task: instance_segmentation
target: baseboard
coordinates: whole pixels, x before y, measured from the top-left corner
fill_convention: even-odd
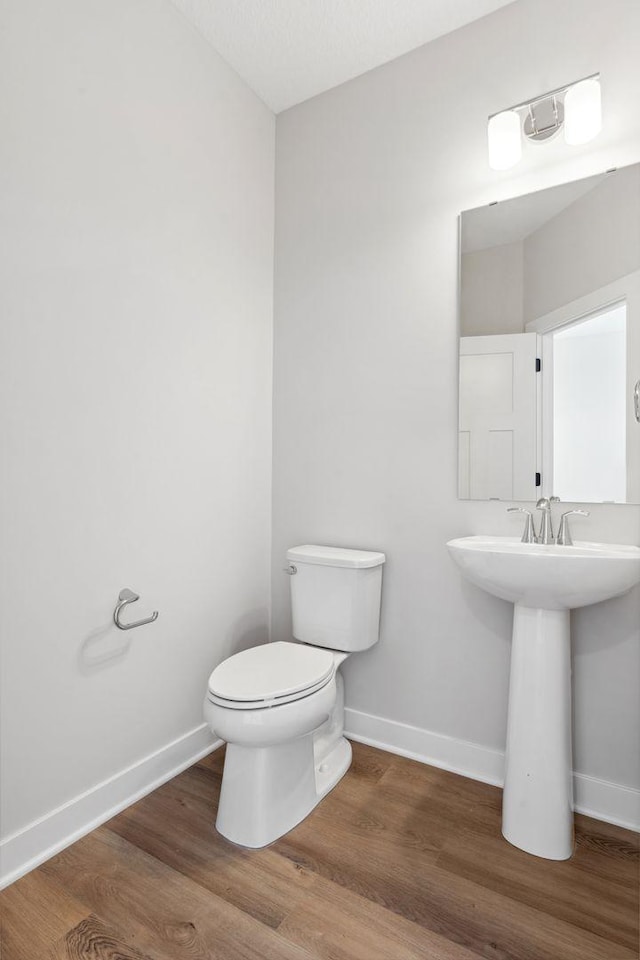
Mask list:
[[[8,885],[123,810],[220,746],[222,741],[213,739],[208,725],[202,724],[117,774],[69,801],[0,842],[0,889]]]
[[[499,786],[503,786],[504,753],[473,743],[351,709],[345,708],[345,733],[351,739],[468,777]],[[640,831],[640,790],[574,772],[574,808],[577,812],[636,831]]]
[[[222,741],[213,739],[207,725],[203,724],[61,806],[0,842],[0,889],[13,882],[222,745]],[[504,753],[477,744],[347,708],[345,712],[345,732],[349,738],[484,782],[499,786],[503,784]],[[640,832],[640,790],[574,772],[574,805],[577,812]]]
[[[640,791],[623,785],[591,777],[574,771],[574,810],[588,816],[640,832]]]

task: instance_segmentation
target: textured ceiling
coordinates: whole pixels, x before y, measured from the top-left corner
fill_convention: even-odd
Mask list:
[[[171,0],[175,5],[270,108],[276,113],[342,83],[505,5],[514,0]]]

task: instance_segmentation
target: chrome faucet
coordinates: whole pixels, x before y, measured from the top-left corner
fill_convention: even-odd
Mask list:
[[[553,497],[549,498],[542,498],[537,501],[536,508],[542,512],[542,517],[540,529],[537,539],[538,543],[547,545],[555,543],[555,538],[553,532],[551,512],[551,504],[555,502],[559,502],[560,497]]]
[[[559,545],[571,546],[573,542],[569,528],[568,516],[574,515],[589,516],[591,512],[581,509],[573,509],[562,514],[556,542]]]

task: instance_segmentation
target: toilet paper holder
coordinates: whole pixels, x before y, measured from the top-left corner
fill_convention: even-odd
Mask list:
[[[119,618],[120,612],[129,604],[139,600],[139,595],[127,588],[125,588],[120,591],[117,605],[114,612],[113,618],[116,626],[122,630],[127,630],[149,623],[154,622],[158,616],[158,611],[154,611],[150,617],[126,624],[121,622]]]

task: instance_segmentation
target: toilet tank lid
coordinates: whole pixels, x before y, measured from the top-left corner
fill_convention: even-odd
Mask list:
[[[327,546],[307,544],[290,548],[287,552],[287,560],[294,562],[352,568],[367,568],[379,566],[385,562],[385,553]]]

